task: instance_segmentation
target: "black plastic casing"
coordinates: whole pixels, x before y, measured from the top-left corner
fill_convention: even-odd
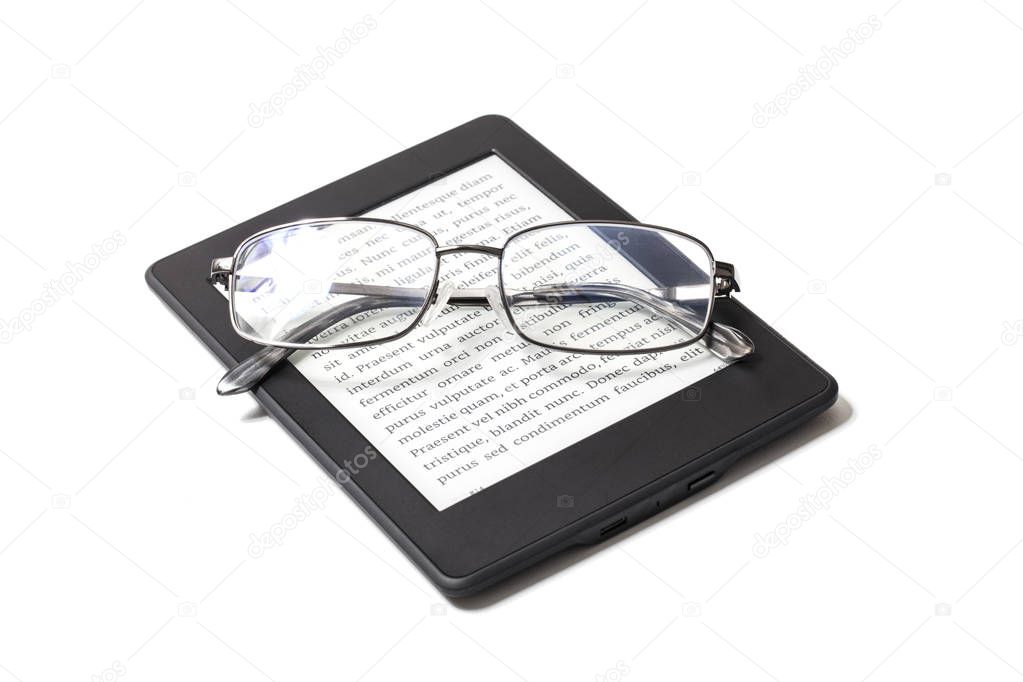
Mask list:
[[[573,545],[599,542],[712,484],[735,461],[830,407],[838,396],[834,379],[735,299],[718,299],[713,319],[739,328],[756,342],[755,354],[604,429],[445,510],[439,512],[381,455],[352,476],[340,473],[345,461],[376,450],[291,363],[282,363],[254,393],[254,397],[362,507],[446,596],[464,596],[481,590]],[[231,254],[244,239],[263,228],[307,218],[358,215],[491,154],[498,154],[576,219],[632,220],[631,216],[509,119],[486,115],[278,207],[156,262],[146,272],[147,283],[225,365],[232,365],[260,348],[232,331],[225,298],[207,282],[211,259]],[[713,246],[713,234],[696,234]]]

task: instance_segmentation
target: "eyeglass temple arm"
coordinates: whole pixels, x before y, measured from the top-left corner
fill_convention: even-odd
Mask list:
[[[676,322],[692,334],[699,334],[703,329],[704,319],[686,308],[684,302],[675,298],[685,287],[674,287],[654,290],[669,296],[668,300],[646,290],[616,283],[596,283],[588,282],[571,285],[547,285],[511,295],[509,305],[538,305],[588,303],[604,301],[611,302],[625,300],[645,306]],[[752,340],[738,329],[721,323],[711,323],[703,340],[709,350],[722,360],[736,360],[751,354],[755,348]],[[336,283],[330,286],[330,294],[390,297],[409,291],[403,288],[374,285]],[[489,305],[482,290],[464,289],[454,291],[448,302],[453,305]],[[729,276],[729,287],[738,290],[733,271]],[[426,290],[412,289],[421,296],[425,296]]]
[[[427,290],[422,288],[409,288],[375,285],[336,282],[330,286],[329,293],[333,294],[390,296],[407,294],[412,291],[423,296]],[[733,293],[741,291],[735,272],[734,265],[719,260],[716,264],[715,279],[715,297],[728,297]],[[471,289],[456,290],[451,299],[468,298],[474,299],[469,304],[487,305],[487,301],[481,290]],[[643,291],[643,290],[625,285],[615,285],[619,287],[617,294],[627,290]],[[574,285],[549,285],[553,286],[566,286],[578,288],[591,285],[588,283],[579,283]],[[656,289],[656,291],[667,292],[680,287]],[[252,278],[262,282],[264,278]]]
[[[692,312],[641,289],[614,283],[587,283],[574,285],[549,285],[513,295],[511,304],[550,305],[552,297],[559,303],[590,303],[602,300],[612,302],[624,299],[646,306],[675,321],[695,335],[701,331],[703,324]],[[427,293],[427,289],[340,283],[333,283],[328,291],[332,294],[358,295],[362,297],[336,306],[298,326],[279,341],[288,342],[306,340],[354,315],[370,310],[387,307],[419,306]],[[216,387],[219,395],[231,395],[251,390],[276,366],[298,349],[265,346],[227,372]],[[712,323],[702,341],[713,354],[724,360],[736,360],[751,354],[754,349],[753,342],[741,331],[728,325]],[[481,289],[457,289],[449,299],[451,305],[473,305],[488,306],[489,302]]]
[[[377,298],[364,297],[345,302],[314,317],[292,330],[280,342],[302,342],[358,313],[379,308],[390,307],[417,306],[421,305],[422,297],[393,296]],[[226,372],[218,384],[217,393],[221,395],[232,395],[248,391],[257,386],[271,370],[298,349],[265,346]]]
[[[624,299],[647,307],[664,316],[675,321],[692,334],[698,334],[703,330],[704,318],[696,315],[681,301],[666,300],[655,295],[650,291],[616,283],[583,283],[574,285],[549,285],[538,287],[530,291],[512,295],[511,305],[520,304],[519,297],[525,302],[535,299],[538,304],[591,302],[602,299],[611,302]],[[729,325],[712,322],[701,340],[714,355],[723,360],[738,360],[751,354],[754,350],[754,344],[746,334]],[[683,289],[676,287],[658,290],[663,292]]]

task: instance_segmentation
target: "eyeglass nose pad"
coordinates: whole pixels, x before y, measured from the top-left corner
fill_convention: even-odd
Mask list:
[[[508,331],[515,331],[515,328],[509,316],[506,308],[499,288],[495,285],[490,285],[484,288],[484,294],[490,306]]]
[[[438,287],[434,303],[427,311],[420,324],[421,327],[428,327],[436,317],[441,309],[446,306],[451,296],[457,287],[451,282],[444,282]]]

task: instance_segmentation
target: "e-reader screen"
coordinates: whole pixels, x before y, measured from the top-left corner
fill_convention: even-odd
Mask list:
[[[573,354],[532,344],[516,334],[489,308],[448,306],[403,337],[378,345],[294,353],[290,361],[437,510],[443,510],[727,366],[699,344],[668,352],[634,355]],[[501,247],[509,237],[529,226],[575,219],[495,153],[373,209],[364,215],[417,225],[431,232],[441,245],[469,244]],[[452,282],[456,287],[478,289],[497,283],[497,258],[485,253],[465,252],[444,255],[439,272],[440,282]],[[581,238],[593,243],[544,243],[541,230],[533,247],[547,259],[564,259],[566,270],[587,267],[588,255],[607,248],[606,236],[595,230]],[[636,268],[624,257],[602,263],[613,281],[616,268]]]

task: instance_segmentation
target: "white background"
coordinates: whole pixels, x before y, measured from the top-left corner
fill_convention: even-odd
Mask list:
[[[3,416],[0,445],[0,679],[406,679],[416,674],[461,679],[860,679],[953,678],[1014,679],[1023,675],[1023,546],[1020,373],[1023,367],[1021,152],[1023,145],[1023,9],[1009,1],[818,3],[517,3],[321,2],[127,0],[107,3],[4,3],[0,8],[1,319],[25,316],[32,325],[3,344]],[[598,548],[568,554],[466,604],[444,600],[363,513],[339,492],[257,559],[248,554],[249,538],[283,523],[297,499],[320,486],[317,466],[250,398],[217,399],[212,388],[222,368],[144,286],[144,267],[173,251],[485,112],[507,114],[639,218],[692,232],[741,269],[744,301],[838,378],[842,397],[831,413],[752,458],[715,488]],[[319,80],[258,127],[250,126],[250,105],[268,101],[304,65],[369,14],[376,26]],[[753,105],[767,103],[872,14],[882,26],[764,128],[752,125]],[[38,304],[44,286],[118,230],[127,240],[55,302]],[[790,520],[800,503],[873,445],[881,455],[811,518]],[[791,522],[787,543],[758,559],[755,537]]]

